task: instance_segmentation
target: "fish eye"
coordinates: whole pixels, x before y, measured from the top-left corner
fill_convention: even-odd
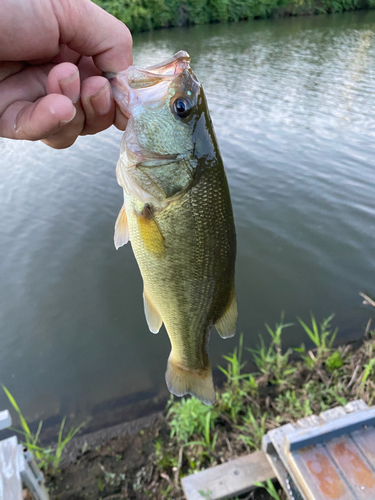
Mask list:
[[[189,115],[191,108],[191,103],[185,98],[179,97],[174,101],[173,106],[174,113],[181,118],[185,118]]]

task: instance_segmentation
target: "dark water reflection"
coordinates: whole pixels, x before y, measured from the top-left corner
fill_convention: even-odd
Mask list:
[[[375,178],[374,171],[375,93],[375,13],[360,12],[353,14],[208,26],[140,34],[135,39],[135,60],[139,65],[153,64],[181,49],[189,50],[195,71],[205,88],[230,183],[238,235],[237,293],[240,311],[238,330],[244,332],[247,346],[254,346],[265,321],[273,325],[283,310],[292,322],[299,315],[306,319],[312,310],[319,319],[335,312],[342,340],[358,335],[368,316],[359,299],[358,291],[374,292],[375,248]],[[66,413],[80,420],[117,398],[134,401],[138,392],[144,399],[165,391],[164,374],[170,345],[164,330],[157,336],[148,333],[143,313],[141,280],[130,246],[116,252],[113,246],[113,225],[122,201],[114,172],[121,133],[111,130],[97,136],[82,138],[68,151],[53,151],[41,144],[1,141],[0,226],[0,325],[0,381],[9,387],[30,420]],[[236,340],[223,341],[214,333],[209,346],[213,366],[236,344]],[[299,328],[286,331],[286,345],[304,340]],[[0,395],[0,408],[7,404]]]

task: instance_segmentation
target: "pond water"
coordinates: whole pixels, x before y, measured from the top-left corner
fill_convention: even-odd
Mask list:
[[[340,327],[339,340],[359,337],[370,314],[362,305],[358,293],[375,291],[375,12],[359,12],[340,15],[247,22],[174,29],[136,35],[134,42],[134,59],[139,66],[157,63],[183,48],[191,54],[193,70],[204,85],[230,184],[238,237],[237,290],[239,309],[238,332],[244,332],[245,346],[256,347],[259,333],[265,333],[264,322],[273,325],[285,310],[285,320],[296,321],[297,315],[308,321],[311,310],[319,320],[335,312],[334,324]],[[80,138],[72,148],[58,152],[41,144],[1,140],[0,227],[0,381],[12,391],[28,420],[51,419],[67,414],[78,421],[103,412],[111,416],[100,425],[132,415],[132,404],[166,394],[164,375],[170,348],[165,330],[154,336],[148,331],[143,312],[141,278],[129,244],[117,252],[113,245],[113,226],[123,198],[114,174],[122,132],[112,129],[96,136]],[[237,338],[224,341],[212,333],[209,349],[213,367],[237,344]],[[306,340],[300,327],[285,330],[285,347]],[[0,394],[0,409],[8,406],[5,397]],[[127,411],[115,413],[121,405]]]

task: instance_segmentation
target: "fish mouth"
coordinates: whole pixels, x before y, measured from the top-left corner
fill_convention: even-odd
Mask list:
[[[126,73],[129,85],[130,86],[136,88],[148,87],[157,83],[160,79],[164,79],[169,76],[174,78],[169,78],[172,80],[186,69],[190,68],[190,55],[185,51],[179,51],[172,57],[158,64],[144,68],[140,68],[135,66],[130,66],[127,70],[118,73],[112,72],[103,73],[103,76],[109,80],[112,80]]]
[[[115,101],[126,116],[130,118],[130,103],[133,96],[147,107],[157,107],[162,105],[165,100],[168,93],[168,87],[173,80],[186,70],[190,68],[190,57],[188,53],[184,51],[179,51],[172,57],[158,64],[144,68],[140,68],[135,66],[130,66],[127,70],[117,73],[104,73],[104,75],[110,82]]]
[[[183,155],[179,154],[161,154],[148,152],[143,152],[140,150],[136,150],[134,151],[127,147],[125,149],[125,155],[127,159],[128,168],[132,168],[137,167],[141,165],[148,166],[156,166],[165,165],[170,163],[174,163],[179,160],[184,159]]]
[[[158,64],[147,67],[142,70],[149,75],[154,78],[158,76],[160,77],[171,76],[176,76],[183,72],[186,69],[190,68],[190,58],[189,54],[185,51],[178,51],[175,55],[168,59]]]

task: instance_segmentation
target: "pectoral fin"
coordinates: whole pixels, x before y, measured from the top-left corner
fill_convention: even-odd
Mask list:
[[[144,290],[143,294],[144,306],[144,310],[147,323],[150,331],[155,334],[158,333],[162,325],[162,319],[159,313],[149,298],[145,290]]]
[[[236,322],[238,313],[236,297],[233,292],[233,297],[229,305],[220,319],[216,322],[215,327],[217,331],[222,338],[229,338],[235,336],[236,326]]]
[[[125,210],[125,206],[123,205],[120,211],[115,224],[115,229],[114,242],[116,250],[120,247],[126,244],[129,240],[129,233],[127,215]]]
[[[164,238],[158,225],[153,216],[151,209],[146,205],[141,213],[136,212],[140,237],[146,250],[151,253],[158,257],[162,257],[165,252],[165,247]]]

